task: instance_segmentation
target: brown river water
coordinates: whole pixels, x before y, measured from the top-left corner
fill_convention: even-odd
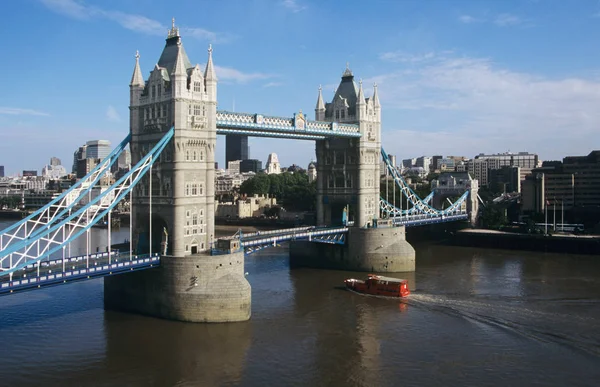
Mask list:
[[[225,324],[189,324],[103,310],[103,279],[94,280],[0,297],[0,386],[465,386],[598,386],[600,378],[600,257],[452,247],[423,243],[417,245],[417,272],[395,275],[409,279],[412,293],[407,300],[380,299],[355,294],[341,289],[343,279],[364,274],[328,270],[290,269],[286,246],[266,249],[246,257],[246,269],[252,288],[252,318],[249,322]],[[101,247],[106,245],[106,230],[94,230],[93,242]],[[129,236],[127,228],[113,232],[113,243],[121,242]],[[9,224],[0,221],[0,230]]]

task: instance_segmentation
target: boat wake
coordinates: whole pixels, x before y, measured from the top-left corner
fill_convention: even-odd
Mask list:
[[[517,303],[498,300],[489,300],[474,298],[464,298],[417,293],[413,293],[405,299],[408,305],[467,319],[474,322],[496,327],[527,338],[546,343],[553,343],[568,346],[596,356],[600,356],[600,333],[597,328],[600,324],[600,319],[587,314],[573,313],[569,310],[563,311],[556,305],[547,305],[547,311],[535,304],[524,302]]]

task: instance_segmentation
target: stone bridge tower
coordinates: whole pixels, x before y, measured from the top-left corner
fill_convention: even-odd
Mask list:
[[[217,80],[212,58],[212,47],[208,48],[208,59],[204,72],[198,65],[192,66],[185,51],[179,32],[173,21],[162,53],[147,81],[142,78],[138,54],[130,86],[130,119],[132,164],[137,163],[162,137],[173,126],[175,135],[153,166],[152,174],[148,173],[136,186],[132,195],[133,241],[138,253],[161,253],[160,268],[104,278],[105,307],[177,320],[195,322],[223,322],[249,320],[251,307],[251,288],[244,274],[244,254],[234,246],[218,255],[211,255],[211,248],[214,237],[214,165],[216,138]]]
[[[364,227],[371,224],[379,216],[381,127],[381,108],[375,84],[372,98],[366,98],[361,80],[357,88],[352,71],[347,67],[342,76],[340,84],[331,103],[324,103],[320,88],[315,112],[316,120],[323,121],[356,124],[360,127],[361,139],[329,139],[316,141],[317,169],[317,225],[341,224],[343,209],[348,206],[350,218],[356,227]]]
[[[130,87],[130,115],[132,164],[137,163],[171,127],[175,128],[174,138],[154,165],[152,173],[152,219],[150,219],[150,175],[146,175],[133,191],[133,230],[138,239],[136,244],[143,253],[150,242],[153,252],[161,251],[167,241],[167,254],[175,256],[183,256],[209,250],[214,236],[214,155],[216,143],[216,124],[217,80],[212,59],[212,49],[209,48],[207,65],[203,72],[199,65],[192,66],[183,46],[178,27],[173,26],[168,35],[164,49],[148,80],[144,82],[137,59]],[[152,226],[152,241],[148,240]]]

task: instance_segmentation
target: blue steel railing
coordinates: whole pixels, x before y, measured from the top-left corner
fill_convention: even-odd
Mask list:
[[[158,253],[152,254],[132,255],[128,253],[118,253],[112,252],[109,257],[109,253],[92,254],[88,256],[80,256],[41,262],[23,268],[13,276],[13,279],[0,282],[0,295],[9,294],[20,291],[35,289],[78,281],[152,268],[160,265],[160,257]]]

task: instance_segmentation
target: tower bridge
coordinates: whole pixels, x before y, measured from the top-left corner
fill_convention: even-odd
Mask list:
[[[376,84],[368,98],[361,81],[356,84],[352,71],[347,67],[331,103],[325,103],[319,87],[314,120],[310,120],[300,111],[290,117],[274,117],[260,114],[217,111],[217,77],[210,45],[205,69],[190,63],[178,29],[173,23],[160,58],[146,80],[143,76],[138,53],[130,83],[130,133],[122,143],[89,174],[72,188],[32,215],[0,233],[0,294],[103,276],[106,307],[183,321],[208,322],[238,321],[250,319],[250,285],[244,276],[244,254],[284,242],[290,242],[290,260],[299,265],[365,271],[415,271],[415,251],[405,240],[405,227],[441,222],[466,220],[473,209],[472,187],[453,185],[458,200],[441,209],[429,204],[436,201],[436,194],[420,199],[405,182],[382,149],[381,108]],[[314,141],[317,159],[316,226],[215,239],[214,161],[217,134],[284,138]],[[130,251],[95,254],[90,253],[89,228],[107,216],[110,247],[110,212],[127,194],[131,197]],[[109,169],[128,144],[131,151],[133,169],[99,196],[91,198],[91,189]],[[398,208],[380,196],[381,159],[402,200],[406,208]],[[85,256],[71,257],[69,243],[79,236],[87,238]]]

